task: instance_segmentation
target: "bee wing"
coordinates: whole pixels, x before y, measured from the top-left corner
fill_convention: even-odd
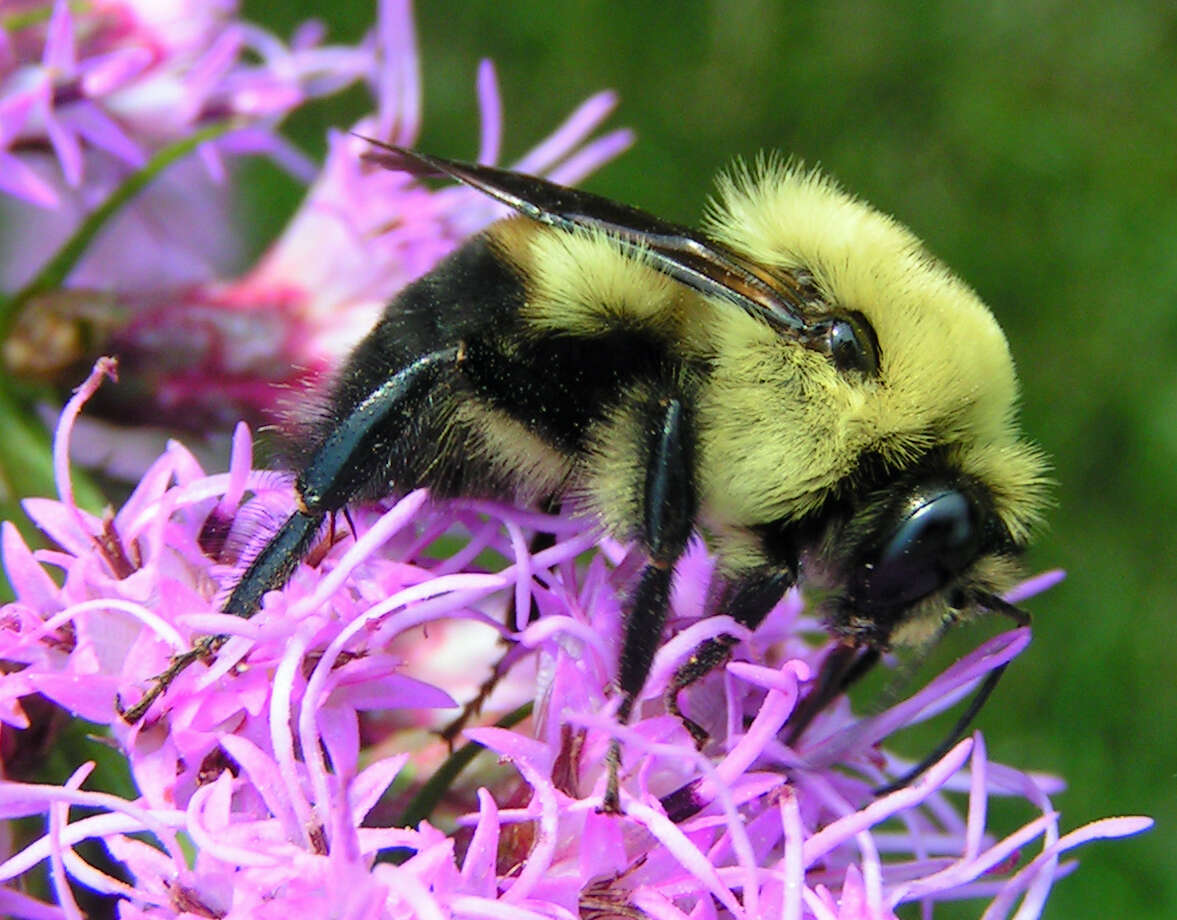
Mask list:
[[[403,171],[419,176],[446,176],[478,190],[533,220],[565,230],[600,230],[642,254],[658,270],[702,294],[723,299],[780,330],[805,340],[819,333],[819,327],[804,312],[805,297],[796,278],[785,273],[770,273],[700,233],[658,218],[646,212],[585,191],[562,186],[540,178],[493,167],[450,160],[363,138],[378,149],[364,152],[363,159],[394,171]]]

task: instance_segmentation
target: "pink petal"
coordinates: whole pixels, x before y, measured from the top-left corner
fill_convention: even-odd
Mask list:
[[[103,112],[99,106],[87,101],[80,101],[69,106],[63,118],[77,135],[99,150],[104,150],[132,167],[139,168],[146,164],[146,156],[141,148],[116,121]]]
[[[281,823],[290,841],[301,840],[301,826],[290,804],[280,773],[274,760],[249,740],[232,734],[227,734],[219,741],[225,750],[248,776],[252,786],[262,797],[269,810]]]
[[[60,164],[66,183],[72,188],[78,188],[81,184],[83,176],[83,156],[78,136],[64,121],[55,115],[49,114],[46,119],[45,126],[46,133]]]
[[[42,61],[45,68],[57,75],[68,77],[73,75],[77,66],[73,19],[69,7],[68,0],[55,0],[54,6],[48,27]]]
[[[43,208],[52,209],[59,207],[60,198],[52,186],[40,178],[36,172],[23,162],[20,158],[0,150],[0,191],[23,199]]]
[[[37,562],[15,526],[8,521],[0,525],[0,555],[12,589],[17,598],[30,606],[43,611],[55,611],[58,607],[57,595],[60,590],[57,585]]]
[[[350,799],[353,819],[358,827],[401,772],[409,758],[409,754],[405,752],[389,757],[380,758],[364,768],[352,782],[350,788]]]
[[[102,98],[114,92],[140,75],[155,61],[156,55],[149,48],[137,46],[119,48],[108,53],[95,56],[86,60],[82,68],[82,91],[84,95],[93,98]]]
[[[496,895],[497,885],[495,871],[500,839],[500,828],[497,805],[492,795],[485,789],[480,788],[478,792],[479,808],[479,818],[462,866],[461,873],[464,880],[473,887],[476,892],[486,899]]]
[[[497,164],[500,153],[503,121],[502,104],[495,68],[491,61],[484,59],[479,64],[477,83],[480,117],[480,141],[477,162],[484,164]]]

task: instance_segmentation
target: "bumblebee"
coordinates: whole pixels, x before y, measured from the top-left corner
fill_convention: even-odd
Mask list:
[[[523,502],[556,501],[596,519],[610,535],[638,546],[645,560],[626,601],[626,623],[618,674],[618,720],[628,721],[662,636],[675,566],[693,535],[703,536],[718,561],[710,608],[754,629],[794,583],[819,587],[823,620],[838,642],[822,677],[788,728],[794,740],[817,711],[894,645],[926,644],[953,622],[986,609],[1028,620],[998,596],[1009,586],[1044,500],[1045,458],[1016,431],[1016,376],[1005,337],[987,307],[903,226],[852,197],[819,173],[770,159],[722,178],[702,232],[678,226],[630,207],[530,176],[438,158],[375,142],[366,159],[385,168],[456,179],[516,211],[475,237],[395,298],[344,365],[296,485],[297,508],[251,562],[224,605],[229,613],[251,616],[266,592],[281,587],[315,542],[325,520],[349,503],[426,486],[436,496],[491,496]],[[735,641],[726,635],[702,645],[673,679],[667,702],[701,743],[706,733],[678,711],[676,693],[724,661]],[[614,744],[604,808],[618,809],[618,750]],[[174,675],[172,666],[129,715],[139,717]],[[187,657],[209,652],[215,637]]]

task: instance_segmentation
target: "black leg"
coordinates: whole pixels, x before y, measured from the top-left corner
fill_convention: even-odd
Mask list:
[[[321,515],[340,509],[367,484],[373,465],[368,461],[376,452],[390,447],[409,423],[422,400],[444,376],[455,371],[462,359],[462,346],[454,346],[419,358],[383,382],[357,404],[341,422],[331,430],[297,479],[296,487],[304,512]]]
[[[941,744],[900,777],[885,785],[872,791],[877,795],[883,795],[908,786],[948,752],[962,737],[994,690],[1008,666],[1008,662],[989,671],[974,697]],[[1019,627],[1028,627],[1032,621],[1029,614],[997,596],[989,593],[978,593],[974,598],[982,607],[1007,617]]]
[[[323,515],[295,511],[271,538],[252,561],[231,593],[224,606],[224,612],[248,619],[257,610],[265,593],[282,585],[289,579],[300,560],[306,556],[322,524]]]
[[[1006,662],[988,673],[974,697],[965,711],[942,742],[911,769],[895,780],[873,790],[874,795],[881,796],[908,786],[947,753],[962,737],[993,691],[1008,666]]]
[[[617,717],[623,724],[629,720],[636,700],[648,676],[654,655],[659,645],[667,611],[674,565],[684,550],[694,525],[697,499],[694,486],[692,444],[688,413],[682,401],[676,398],[665,398],[649,409],[650,425],[648,432],[646,474],[642,515],[642,544],[648,559],[628,604],[618,679],[622,698]],[[608,779],[601,811],[615,813],[620,811],[619,792],[620,744],[614,740],[608,755]]]
[[[785,726],[786,742],[792,744],[797,740],[816,714],[868,672],[879,659],[879,651],[872,649],[865,649],[849,644],[839,644],[832,649],[823,662],[816,685],[797,707]],[[662,798],[661,803],[669,818],[676,823],[686,820],[710,803],[698,795],[699,782],[695,779]]]
[[[785,726],[785,742],[790,745],[795,744],[813,719],[834,700],[869,672],[880,659],[880,651],[875,648],[840,642],[832,648],[823,661],[814,686],[794,710]]]
[[[673,569],[650,564],[643,569],[636,589],[630,599],[631,606],[625,624],[625,631],[619,665],[618,684],[623,698],[617,714],[619,722],[628,723],[636,698],[644,684],[660,642],[668,605]]]
[[[725,585],[716,602],[714,613],[726,613],[742,625],[754,630],[764,619],[795,580],[794,573],[785,569],[757,570]],[[702,749],[709,736],[705,729],[683,714],[678,704],[677,696],[680,691],[701,679],[727,661],[737,640],[727,633],[702,643],[687,661],[678,668],[667,690],[665,700],[668,711],[679,718],[692,737],[698,749]]]
[[[342,508],[364,486],[373,466],[370,457],[394,441],[418,405],[443,376],[456,370],[462,358],[460,345],[423,356],[384,381],[356,405],[344,419],[330,431],[295,482],[299,506],[251,562],[225,604],[224,611],[243,617],[253,616],[265,593],[283,586],[310,549],[325,516]],[[201,638],[192,649],[174,657],[166,670],[155,677],[141,699],[133,706],[121,712],[124,721],[132,724],[142,718],[151,704],[163,694],[172,681],[196,660],[213,653],[226,641],[227,636],[210,636]]]

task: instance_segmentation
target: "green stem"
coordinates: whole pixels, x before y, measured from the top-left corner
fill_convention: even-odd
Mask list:
[[[224,121],[207,126],[188,137],[158,151],[143,168],[128,176],[100,206],[87,216],[74,234],[23,288],[6,299],[0,300],[0,342],[6,339],[17,316],[31,299],[47,291],[61,287],[96,235],[117,212],[169,166],[190,153],[197,147],[229,132],[237,127],[236,122]]]
[[[421,788],[404,810],[396,826],[403,827],[414,827],[421,821],[429,817],[462,771],[484,750],[483,746],[474,742],[469,742],[453,752]],[[493,725],[500,728],[510,728],[527,718],[531,713],[533,704],[528,702],[502,717]]]

